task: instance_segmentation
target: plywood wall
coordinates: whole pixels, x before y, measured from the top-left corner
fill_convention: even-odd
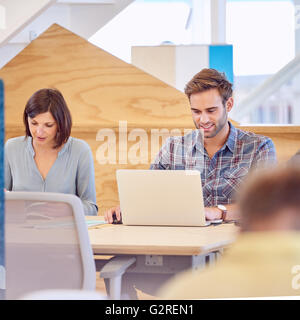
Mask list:
[[[73,123],[72,136],[83,139],[88,142],[93,152],[95,169],[97,200],[101,214],[108,208],[118,203],[118,197],[115,176],[115,170],[121,168],[148,168],[153,157],[164,139],[168,134],[183,134],[185,129],[193,128],[193,124],[190,114],[188,102],[184,94],[133,66],[122,61],[58,25],[54,25],[29,45],[17,56],[0,70],[0,77],[4,80],[5,92],[6,138],[23,135],[22,114],[28,98],[37,90],[47,87],[55,87],[62,92],[72,113]],[[266,132],[274,135],[276,145],[282,161],[290,157],[300,146],[300,132],[299,127],[289,128],[282,129],[274,128]],[[148,152],[139,150],[139,142],[144,139],[148,141],[146,145]],[[116,152],[102,152],[110,140],[110,149]],[[157,130],[164,133],[164,137],[159,139],[159,143],[155,142],[158,138]],[[111,139],[105,136],[105,132],[110,134]],[[123,142],[119,149],[119,138]],[[127,141],[127,148],[124,147],[124,141]],[[255,132],[255,128],[246,128]],[[264,129],[260,128],[260,133],[264,133]]]
[[[192,123],[185,97],[182,93],[133,66],[124,62],[58,25],[53,25],[39,37],[28,45],[21,53],[0,70],[0,76],[5,82],[5,92],[6,139],[23,134],[22,114],[28,98],[39,89],[47,87],[54,87],[61,90],[71,111],[73,119],[73,126],[72,135],[87,141],[91,147],[94,158],[96,181],[97,200],[101,213],[106,208],[116,203],[115,169],[120,166],[112,164],[105,165],[98,162],[96,158],[97,151],[103,142],[96,140],[98,130],[109,128],[116,131],[118,137],[119,120],[126,121],[128,130],[149,127],[153,124],[155,128],[166,128],[170,126],[191,127]],[[138,167],[148,168],[148,164],[142,164]]]

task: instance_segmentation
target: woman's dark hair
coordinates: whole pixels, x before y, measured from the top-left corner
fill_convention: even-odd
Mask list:
[[[33,118],[42,113],[50,112],[56,122],[57,126],[57,133],[55,139],[55,144],[54,148],[57,148],[67,141],[71,133],[72,121],[71,115],[64,98],[60,91],[56,89],[49,89],[41,89],[36,92],[31,96],[26,105],[23,115],[23,121],[25,126],[26,132],[26,137],[31,136],[30,129],[29,131],[28,117]]]

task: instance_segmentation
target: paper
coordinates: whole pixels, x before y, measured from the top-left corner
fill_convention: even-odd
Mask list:
[[[87,226],[89,227],[105,224],[107,224],[107,222],[103,220],[86,220]]]

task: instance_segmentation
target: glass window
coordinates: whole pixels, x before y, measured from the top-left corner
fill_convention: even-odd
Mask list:
[[[159,45],[163,43],[181,44],[189,42],[189,32],[186,27],[190,11],[189,1],[179,1],[137,0],[131,4],[113,19],[90,38],[89,41],[123,60],[129,63],[131,62],[131,46],[148,45]]]
[[[244,75],[274,74],[291,60],[295,57],[295,14],[293,2],[289,0],[277,1],[271,1],[267,0],[259,1],[254,1],[228,0],[226,12],[227,29],[226,36],[227,43],[233,44],[234,50],[234,72],[236,76]]]

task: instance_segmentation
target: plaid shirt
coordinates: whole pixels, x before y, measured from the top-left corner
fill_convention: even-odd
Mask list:
[[[229,122],[230,128],[230,132],[227,141],[220,150],[219,149],[211,159],[203,146],[202,137],[198,130],[194,130],[184,136],[173,136],[168,138],[150,168],[156,170],[191,170],[195,169],[201,172],[204,203],[205,207],[211,207],[220,204],[228,204],[235,201],[235,192],[244,178],[252,168],[257,167],[265,166],[269,164],[276,164],[276,153],[274,145],[271,139],[266,137],[249,132],[246,132],[236,128]]]

